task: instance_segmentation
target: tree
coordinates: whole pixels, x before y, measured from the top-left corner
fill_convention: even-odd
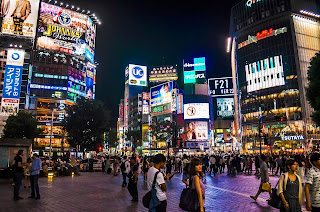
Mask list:
[[[109,147],[117,147],[118,143],[117,132],[112,130],[109,131],[108,139]]]
[[[36,118],[32,116],[32,114],[24,110],[25,111],[20,111],[15,115],[10,115],[7,120],[3,130],[5,139],[6,138],[20,138],[33,139],[43,132],[42,128],[37,128],[37,122]]]
[[[308,71],[308,79],[309,85],[306,89],[306,97],[314,111],[312,115],[312,119],[318,126],[320,123],[320,53],[319,51],[311,60],[310,65]]]
[[[166,141],[172,139],[174,131],[174,127],[173,129],[172,124],[170,121],[162,121],[164,122],[153,123],[151,126],[151,135],[156,137],[156,140],[161,141]]]
[[[107,130],[110,116],[108,111],[105,110],[103,103],[97,100],[83,99],[79,99],[77,104],[67,109],[67,115],[63,123],[64,128],[68,133],[68,139],[69,143],[72,147],[76,147],[76,145],[80,145],[81,151],[85,148],[89,150],[96,150],[98,146],[102,145],[103,141],[103,135]]]
[[[127,139],[131,141],[131,137],[133,139],[133,143],[134,147],[137,147],[138,144],[137,143],[138,139],[142,144],[142,131],[140,130],[135,130],[133,131],[128,131],[126,135],[127,135]]]

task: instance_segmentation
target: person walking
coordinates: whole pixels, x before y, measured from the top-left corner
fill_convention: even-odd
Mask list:
[[[258,192],[257,193],[255,196],[249,196],[254,200],[256,200],[261,193],[262,192],[263,192],[262,188],[262,184],[264,183],[268,183],[269,181],[268,167],[266,163],[266,156],[262,154],[260,157],[260,164],[259,164],[261,175],[261,181]],[[271,189],[269,192],[269,193],[271,197]]]
[[[209,158],[210,166],[210,176],[212,172],[213,173],[215,177],[215,166],[216,160],[214,156],[215,155],[211,155],[210,160]]]
[[[31,170],[30,176],[31,188],[31,196],[27,198],[31,198],[40,199],[40,195],[38,182],[41,166],[42,163],[40,158],[39,158],[37,154],[33,154],[33,158]]]
[[[17,155],[15,156],[14,161],[15,159],[14,170],[14,184],[15,182],[14,191],[14,195],[13,199],[16,200],[18,200],[23,199],[23,198],[19,196],[19,192],[22,181],[23,176],[24,172],[24,171],[23,167],[28,165],[26,163],[22,163],[22,158],[24,154],[24,152],[23,150],[19,150]]]
[[[279,155],[276,160],[277,168],[275,174],[277,177],[278,171],[280,171],[280,176],[283,171],[283,170],[282,155]]]
[[[124,156],[123,159],[123,161],[121,165],[121,170],[123,178],[123,180],[122,187],[126,187],[127,186],[127,182],[126,181],[127,175],[130,171],[130,163],[127,159],[127,156]]]
[[[153,182],[156,176],[155,187],[156,191],[156,195],[160,202],[160,203],[155,209],[156,212],[166,212],[167,204],[167,198],[166,193],[167,189],[166,184],[164,179],[169,178],[170,174],[169,174],[165,177],[163,173],[159,170],[165,167],[166,161],[166,157],[162,154],[158,154],[154,156],[153,161],[154,163],[153,167],[150,167],[147,176],[147,185],[149,192],[152,188]]]
[[[138,192],[137,188],[138,174],[138,165],[136,163],[136,159],[135,157],[131,157],[130,163],[130,167],[131,167],[130,171],[128,175],[129,181],[128,186],[128,190],[131,196],[132,196],[132,200],[130,201],[138,202]]]
[[[315,153],[310,157],[310,161],[312,165],[312,166],[307,173],[306,178],[305,195],[306,193],[306,207],[308,211],[316,212],[320,212],[320,155],[319,153]]]
[[[200,207],[195,211],[190,211],[193,212],[204,212],[205,210],[204,206],[205,192],[205,186],[202,181],[203,176],[202,169],[202,165],[201,160],[197,159],[199,158],[195,158],[193,159],[192,159],[190,164],[189,167],[189,181],[191,188],[196,190],[197,191],[199,203]]]
[[[259,157],[260,156],[256,155],[254,160],[255,164],[255,171],[256,169],[255,175],[258,175],[260,172],[260,164]]]
[[[298,169],[298,163],[294,160],[291,159],[286,161],[286,165],[288,172],[281,176],[279,181],[277,193],[280,197],[284,205],[284,208],[279,210],[281,211],[286,212],[301,212],[301,206],[303,203],[303,195],[302,190],[303,192],[302,182],[299,176],[295,173]]]

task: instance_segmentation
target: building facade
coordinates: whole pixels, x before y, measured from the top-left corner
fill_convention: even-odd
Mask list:
[[[311,121],[312,110],[306,99],[307,72],[310,60],[320,49],[320,29],[319,8],[316,1],[288,0],[273,0],[257,1],[245,0],[232,7],[231,20],[231,35],[233,39],[233,72],[237,73],[240,105],[240,115],[242,126],[242,140],[246,151],[257,151],[262,143],[262,150],[267,151],[267,146],[279,150],[307,150],[310,143],[315,142],[319,139],[319,131]]]

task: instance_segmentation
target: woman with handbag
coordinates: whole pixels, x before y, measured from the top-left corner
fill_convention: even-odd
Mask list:
[[[196,189],[198,197],[199,205],[196,210],[188,211],[191,212],[203,212],[205,211],[204,206],[205,190],[205,186],[202,181],[203,176],[202,169],[202,163],[200,159],[196,158],[193,158],[189,166],[189,178],[190,178],[189,182],[192,189]]]
[[[288,172],[284,174],[280,177],[277,194],[281,197],[284,207],[279,211],[288,212],[301,212],[301,206],[303,203],[303,194],[302,181],[299,176],[295,173],[298,169],[298,164],[296,161],[292,160],[287,160],[285,164],[287,169],[288,169]]]

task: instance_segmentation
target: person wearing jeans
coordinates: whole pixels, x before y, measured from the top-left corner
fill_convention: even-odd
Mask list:
[[[31,187],[31,196],[28,198],[31,198],[40,199],[40,195],[38,182],[41,166],[41,159],[39,159],[37,154],[34,154],[33,156],[33,160],[32,164],[30,177]]]
[[[27,165],[22,163],[22,158],[24,153],[23,150],[19,150],[18,153],[15,158],[15,163],[14,168],[15,166],[14,177],[14,184],[15,182],[14,191],[14,200],[18,200],[23,199],[23,198],[19,196],[19,192],[21,184],[22,184],[23,174],[24,174],[23,167]]]

